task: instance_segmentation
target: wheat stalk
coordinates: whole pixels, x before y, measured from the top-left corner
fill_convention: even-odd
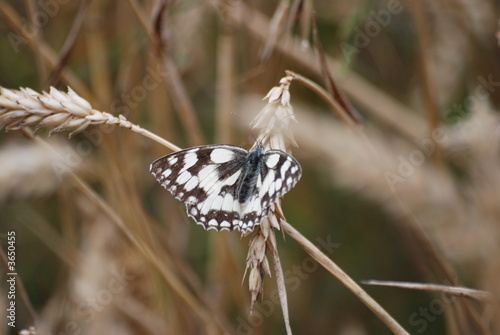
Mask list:
[[[277,252],[274,232],[271,227],[280,229],[302,246],[307,253],[317,261],[328,271],[343,283],[348,288],[368,307],[396,334],[408,334],[390,315],[350,277],[346,273],[299,232],[286,221],[281,210],[281,206],[278,202],[256,232],[251,241],[247,263],[247,268],[251,268],[250,279],[250,287],[253,298],[258,287],[263,284],[260,280],[269,272],[267,262],[264,256],[266,246],[272,254],[275,265],[275,269],[282,308],[287,329],[291,333],[288,322],[288,316],[286,292],[284,288],[284,281],[279,259]],[[280,80],[281,86],[273,88],[266,97],[269,101],[268,105],[260,112],[253,122],[255,127],[259,127],[263,130],[258,139],[267,148],[278,149],[289,152],[289,145],[295,142],[289,126],[290,121],[295,120],[290,101],[289,87],[292,81],[298,79],[300,83],[312,88],[309,80],[295,73],[287,71],[287,76]],[[313,86],[315,92],[323,89]],[[257,254],[260,258],[252,258]],[[256,272],[253,277],[251,271]],[[262,243],[265,239],[266,243]]]
[[[272,207],[267,217],[263,219],[250,240],[246,268],[250,269],[249,280],[249,288],[252,296],[251,303],[251,310],[263,288],[263,280],[266,275],[272,275],[266,255],[269,250],[273,258],[274,268],[281,305],[287,333],[292,334],[289,320],[287,298],[283,273],[277,248],[274,228],[280,229],[280,222],[284,218],[279,200]],[[267,150],[272,149],[278,149],[290,153],[290,144],[296,144],[289,126],[290,121],[295,121],[290,101],[289,87],[294,77],[288,75],[280,80],[280,86],[272,88],[264,98],[268,103],[255,118],[252,122],[254,129],[260,129],[260,133],[254,147],[260,144]]]

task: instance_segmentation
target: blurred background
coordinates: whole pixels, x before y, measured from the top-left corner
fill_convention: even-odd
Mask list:
[[[360,117],[360,126],[354,128],[341,121],[318,94],[297,82],[291,83],[291,102],[298,120],[293,132],[299,146],[292,151],[304,170],[302,180],[282,201],[287,220],[358,282],[369,279],[419,282],[464,286],[491,292],[490,298],[477,300],[428,292],[369,286],[363,286],[410,334],[499,334],[500,273],[500,140],[498,107],[500,103],[499,1],[467,0],[235,1],[182,1],[28,0],[0,2],[0,85],[7,88],[28,87],[38,91],[69,86],[97,109],[120,115],[182,147],[213,143],[227,143],[250,148],[256,136],[248,122],[266,105],[261,100],[289,69],[325,86],[313,33],[314,20],[328,67],[338,87]],[[186,216],[184,206],[163,189],[148,172],[150,163],[171,150],[127,129],[96,125],[69,139],[66,133],[48,135],[49,129],[40,129],[36,136],[50,144],[52,150],[17,131],[0,133],[0,241],[4,254],[7,249],[7,233],[15,230],[18,281],[16,293],[16,329],[1,324],[0,334],[14,334],[33,325],[40,334],[285,334],[283,317],[277,300],[275,278],[266,278],[262,299],[249,317],[250,295],[246,279],[242,284],[249,238],[234,232],[206,232]],[[291,239],[277,231],[278,246],[287,287],[291,326],[295,334],[386,334],[391,332],[359,299],[319,265]],[[1,271],[0,308],[7,309],[7,271]]]

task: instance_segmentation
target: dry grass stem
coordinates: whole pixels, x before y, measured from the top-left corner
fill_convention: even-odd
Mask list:
[[[456,127],[444,128],[441,143],[448,154],[470,177],[467,183],[443,176],[433,168],[432,160],[427,159],[412,171],[410,176],[393,183],[386,175],[397,170],[402,158],[415,151],[414,145],[401,140],[397,141],[372,128],[364,128],[374,150],[367,146],[365,141],[354,133],[331,121],[312,119],[307,114],[299,114],[301,125],[295,132],[302,145],[313,154],[321,157],[325,166],[330,166],[332,178],[340,185],[357,192],[362,192],[363,196],[379,203],[399,222],[403,223],[408,227],[407,246],[413,250],[416,258],[425,257],[425,267],[432,277],[428,280],[445,280],[452,284],[458,276],[449,262],[466,265],[479,260],[483,266],[477,279],[488,281],[481,286],[495,295],[499,287],[487,278],[494,278],[499,264],[488,257],[489,253],[483,254],[485,248],[491,252],[498,249],[495,239],[487,238],[498,234],[493,218],[498,216],[492,205],[497,197],[492,185],[498,185],[498,176],[487,167],[498,160],[496,141],[498,120],[488,103],[480,104],[470,119]],[[454,306],[465,310],[473,329],[481,329],[478,313],[459,301]],[[456,191],[459,187],[467,190],[467,196]]]
[[[135,0],[129,0],[128,2],[134,13],[142,24],[151,42],[155,47],[156,55],[163,69],[168,75],[164,76],[169,90],[173,97],[172,101],[178,114],[189,137],[189,141],[192,146],[206,143],[198,119],[195,114],[194,106],[190,99],[176,64],[167,50],[168,44],[166,37],[169,33],[166,17],[169,7],[166,1],[158,2],[152,24],[148,24],[147,16]]]
[[[276,44],[283,34],[286,28],[288,21],[288,16],[290,12],[291,1],[281,0],[270,21],[269,28],[263,44],[261,52],[259,57],[261,62],[266,62],[269,58],[274,50]]]
[[[217,44],[218,56],[217,72],[216,109],[217,143],[231,143],[231,117],[234,110],[235,92],[234,85],[235,87],[235,38],[229,26],[219,35]]]
[[[302,248],[317,261],[328,271],[340,281],[360,299],[367,307],[371,309],[388,328],[395,334],[409,334],[405,329],[401,327],[393,317],[388,313],[352,279],[339,267],[329,258],[323,253],[312,243],[288,223],[282,220],[281,224],[283,231],[301,245]]]
[[[195,114],[194,106],[190,100],[186,89],[183,83],[175,62],[168,56],[164,54],[162,61],[167,74],[166,78],[168,81],[168,86],[173,96],[173,102],[189,137],[190,146],[199,145],[206,143],[203,133],[202,134],[198,119]]]
[[[436,95],[436,91],[433,80],[431,80],[431,70],[429,62],[430,58],[429,51],[430,40],[429,42],[428,22],[426,15],[426,6],[420,2],[411,3],[412,12],[417,29],[417,36],[419,55],[420,75],[422,80],[421,85],[422,99],[424,103],[428,126],[428,133],[430,134],[439,127],[439,113]],[[438,167],[442,169],[444,164],[441,147],[437,143],[435,150],[431,155]]]
[[[266,255],[268,249],[273,258],[275,275],[287,334],[292,334],[289,319],[287,297],[281,264],[277,250],[274,228],[280,230],[280,222],[284,218],[279,201],[273,205],[267,217],[263,219],[260,225],[251,237],[246,264],[249,271],[249,288],[252,296],[251,301],[251,310],[263,289],[263,280],[266,275],[272,275]],[[261,143],[266,149],[278,149],[290,153],[290,145],[296,145],[289,123],[295,120],[290,100],[289,86],[293,78],[289,75],[280,80],[280,86],[272,88],[264,99],[268,100],[267,104],[251,123],[254,129],[259,129],[260,133],[254,147]]]
[[[28,45],[33,51],[35,54],[43,59],[44,63],[50,67],[56,66],[57,62],[57,57],[55,51],[46,43],[41,39],[37,39],[35,34],[29,34],[25,28],[25,23],[16,11],[5,1],[0,1],[0,15],[6,18],[4,22],[10,26],[17,34],[27,41]],[[64,80],[84,97],[91,97],[92,95],[88,89],[77,76],[66,68],[62,71],[61,75]]]
[[[42,55],[38,54],[33,55],[36,57],[36,65],[39,83],[42,86],[48,75],[48,70],[44,65],[44,61]],[[25,1],[26,8],[28,13],[31,18],[35,17],[37,11],[37,7],[34,1]],[[43,40],[42,30],[35,26],[33,30],[33,35],[34,39],[39,41]]]
[[[337,117],[351,127],[355,127],[360,123],[353,116],[353,114],[349,113],[343,105],[337,100],[333,98],[332,94],[328,92],[319,85],[311,80],[303,76],[292,71],[287,70],[286,73],[294,78],[293,79],[302,84],[310,89],[326,102],[335,113]]]
[[[307,0],[305,1],[295,1],[295,5],[297,8],[297,10],[300,14],[300,37],[302,41],[301,43],[304,49],[310,46],[309,40],[313,18],[315,14],[314,11],[314,0]]]
[[[291,120],[295,120],[290,104],[290,98],[289,87],[292,80],[296,79],[298,75],[288,72],[288,76],[280,80],[281,86],[273,88],[266,97],[269,101],[268,105],[261,112],[254,121],[255,127],[259,127],[263,130],[258,141],[274,143],[269,148],[278,148],[282,150],[289,150],[287,143],[296,143],[291,132],[285,130],[291,129],[288,125]],[[275,210],[269,214],[269,219],[277,225],[276,229],[281,226],[288,228],[284,231],[297,241],[307,252],[352,291],[396,334],[408,334],[375,300],[374,300],[358,285],[316,247],[285,221],[279,203]],[[263,276],[269,273],[265,251],[264,242],[270,236],[274,236],[272,230],[267,232],[267,225],[262,226],[253,237],[247,259],[247,267],[251,269],[250,276],[250,288],[253,296],[252,303],[261,291]],[[319,87],[301,76],[301,82],[307,81],[308,86],[323,92]],[[282,302],[286,302],[286,291],[282,289],[283,294]],[[352,122],[352,118],[346,118],[346,123]],[[287,315],[283,307],[284,317],[287,322]],[[334,99],[328,98],[333,103],[337,103]],[[279,264],[279,259],[275,259],[275,264]],[[282,274],[278,274],[277,277],[282,278]],[[282,283],[278,281],[278,288]]]
[[[413,140],[425,137],[426,131],[425,122],[419,117],[415,115],[411,109],[383,92],[377,87],[355,73],[351,73],[348,78],[346,78],[340,83],[340,87],[356,102],[379,119]],[[245,29],[260,40],[265,40],[269,30],[270,23],[263,15],[249,7],[245,3],[241,2],[233,11],[229,12],[228,18],[237,25]],[[320,66],[316,60],[315,54],[310,50],[302,48],[301,41],[289,35],[284,34],[276,45],[276,49],[286,56],[301,65],[305,66],[320,76],[322,71]],[[327,56],[328,67],[332,69],[334,73],[342,67],[341,63],[337,60]]]
[[[361,117],[344,93],[338,86],[333,76],[329,67],[325,53],[324,53],[322,44],[318,35],[317,23],[315,19],[313,33],[315,49],[318,55],[323,80],[330,95],[330,100],[334,101],[341,109],[337,111],[343,116],[343,121],[352,126],[352,123],[357,124],[361,123]]]
[[[384,286],[426,291],[444,293],[456,296],[459,296],[468,298],[483,302],[489,302],[493,299],[492,293],[481,290],[473,289],[465,287],[459,287],[435,284],[423,283],[400,282],[390,281],[368,280],[361,283],[368,285]]]
[[[56,66],[52,71],[48,80],[48,86],[56,85],[59,81],[62,72],[66,65],[69,60],[71,53],[74,49],[79,34],[80,34],[87,12],[86,10],[91,0],[85,0],[81,2],[79,10],[69,33],[64,44]]]

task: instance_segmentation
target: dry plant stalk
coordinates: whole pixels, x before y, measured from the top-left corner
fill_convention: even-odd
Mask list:
[[[263,219],[250,240],[246,268],[250,269],[249,278],[249,288],[252,296],[251,301],[251,310],[263,289],[263,278],[267,275],[272,275],[266,255],[267,250],[273,255],[274,267],[282,310],[288,335],[292,333],[289,321],[286,293],[281,265],[277,249],[275,233],[272,228],[280,229],[280,222],[284,218],[279,201],[272,205],[267,217]],[[276,149],[290,153],[290,144],[296,145],[288,123],[295,120],[290,102],[289,86],[294,77],[288,75],[280,80],[280,86],[272,88],[265,98],[269,102],[252,122],[254,129],[260,129],[260,133],[254,147],[260,144],[267,150]]]
[[[388,281],[372,280],[367,280],[362,283],[368,285],[373,285],[402,288],[405,289],[419,290],[431,292],[445,293],[451,295],[461,297],[465,297],[476,300],[480,302],[488,302],[493,300],[493,293],[482,290],[473,289],[466,287],[461,287],[437,284],[420,283],[408,282]]]
[[[252,238],[246,267],[251,269],[249,282],[252,293],[252,305],[262,289],[262,280],[265,274],[269,274],[269,266],[265,257],[266,247],[272,252],[282,308],[288,332],[289,330],[286,292],[284,288],[284,281],[279,259],[277,252],[274,232],[271,227],[281,229],[298,243],[317,261],[328,271],[338,279],[372,310],[395,334],[409,334],[395,320],[348,275],[304,236],[285,221],[281,208],[280,203],[276,203],[267,218],[262,222],[260,227]],[[293,136],[290,131],[289,122],[295,120],[290,102],[289,86],[294,79],[317,92],[322,93],[325,100],[332,102],[337,101],[332,97],[327,97],[325,91],[305,78],[288,70],[286,76],[280,80],[281,86],[273,88],[266,97],[270,101],[254,120],[254,127],[263,128],[257,142],[265,145],[267,149],[273,148],[289,152],[289,144],[296,144]],[[353,124],[346,121],[349,126]]]

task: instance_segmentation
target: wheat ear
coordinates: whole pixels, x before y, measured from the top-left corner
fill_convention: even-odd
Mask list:
[[[279,200],[272,207],[268,215],[256,229],[250,240],[246,266],[249,272],[249,288],[252,296],[251,309],[262,291],[264,275],[272,275],[266,255],[267,251],[272,255],[279,296],[287,333],[291,335],[292,333],[289,321],[287,298],[283,274],[280,259],[277,250],[275,232],[273,228],[280,229],[280,221],[284,218]],[[289,87],[293,77],[287,76],[280,80],[280,86],[272,88],[265,98],[269,102],[252,122],[254,128],[259,129],[259,136],[254,146],[261,144],[266,150],[277,149],[290,153],[290,144],[296,144],[288,124],[295,120],[290,102]]]
[[[277,283],[280,294],[280,299],[288,334],[291,334],[289,323],[286,292],[284,286],[284,280],[277,251],[273,227],[281,230],[293,239],[312,257],[328,271],[338,279],[349,289],[386,324],[394,334],[409,334],[394,319],[349,276],[318,248],[286,221],[283,215],[279,201],[261,224],[252,237],[247,260],[247,266],[250,270],[249,282],[252,293],[252,305],[262,289],[262,280],[265,274],[270,274],[268,262],[265,257],[266,247],[273,256]],[[255,126],[262,129],[258,141],[266,147],[290,152],[289,148],[295,141],[289,126],[291,121],[295,121],[293,110],[290,104],[290,98],[289,87],[292,81],[297,79],[297,74],[287,71],[287,76],[281,79],[279,87],[274,87],[266,97],[269,102],[259,114],[253,122]],[[306,81],[303,77],[298,81],[311,89],[310,81]],[[312,88],[316,92],[322,89],[318,86]],[[327,92],[322,92],[323,96],[327,96]]]
[[[16,90],[0,87],[0,129],[13,130],[20,130],[24,128],[34,127],[36,131],[41,128],[50,128],[49,134],[65,131],[69,132],[69,137],[84,130],[91,125],[107,124],[120,126],[141,134],[175,151],[180,150],[177,146],[154,134],[130,122],[122,115],[115,116],[109,113],[96,110],[92,108],[91,104],[68,87],[67,94],[53,87],[47,92],[39,93],[29,88],[23,88]]]

